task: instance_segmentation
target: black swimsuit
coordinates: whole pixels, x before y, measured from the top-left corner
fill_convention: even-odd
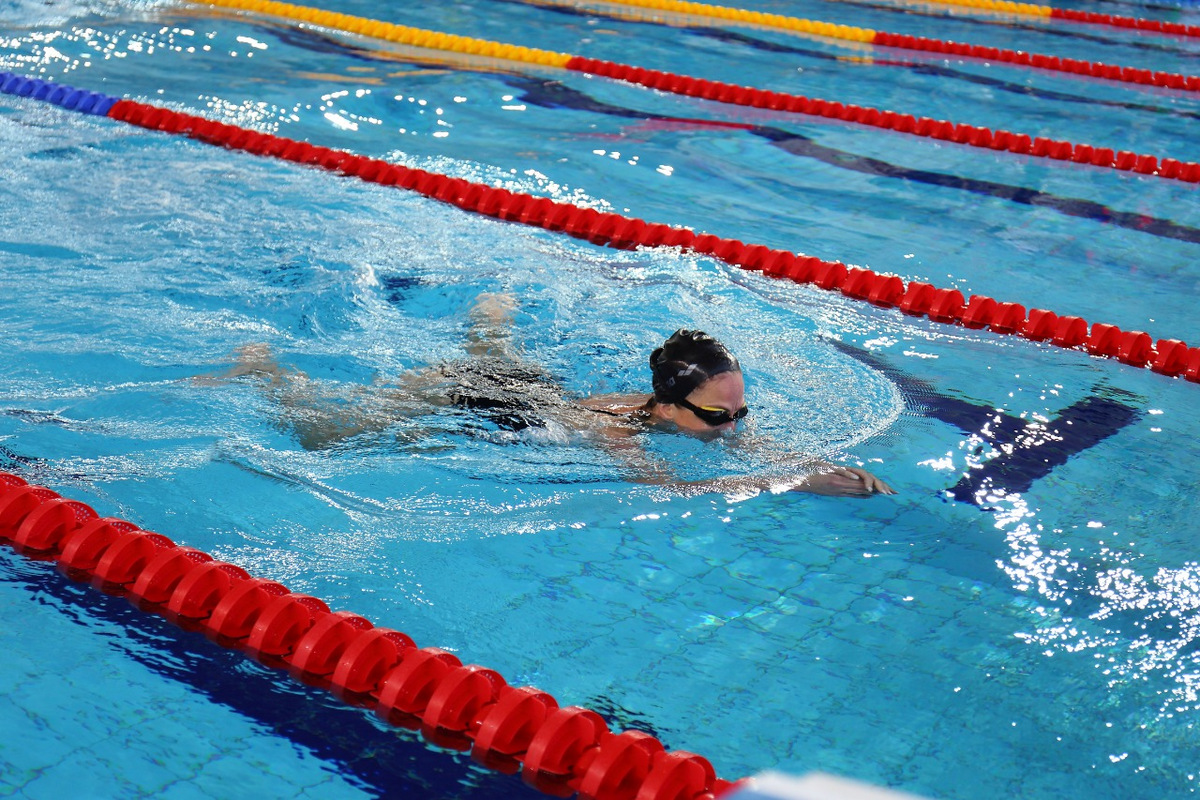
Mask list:
[[[478,412],[501,429],[519,431],[533,427],[546,427],[546,421],[540,412],[548,408],[565,404],[562,387],[550,376],[540,369],[505,358],[488,357],[444,364],[437,369],[447,380],[446,397],[454,406]]]

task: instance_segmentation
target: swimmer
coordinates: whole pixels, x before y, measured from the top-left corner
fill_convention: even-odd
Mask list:
[[[704,332],[680,329],[649,355],[652,394],[594,397],[580,401],[580,405],[603,413],[625,417],[644,427],[675,431],[706,439],[712,439],[735,432],[739,421],[751,413],[745,398],[744,378],[738,360],[724,345]],[[868,497],[877,494],[896,494],[891,487],[866,470],[810,460],[795,475],[783,477],[734,476],[686,484],[702,490],[744,493],[750,491],[801,491],[831,496]],[[622,436],[621,428],[610,428],[610,435]]]
[[[649,355],[652,393],[569,398],[553,378],[515,353],[510,343],[510,318],[515,304],[508,294],[483,294],[472,309],[466,349],[470,357],[406,374],[394,383],[333,391],[298,370],[281,367],[264,344],[241,348],[236,366],[221,377],[259,376],[278,401],[288,425],[307,449],[324,449],[363,433],[383,431],[401,420],[428,416],[436,407],[458,407],[490,421],[499,429],[511,431],[551,427],[588,436],[622,461],[632,480],[668,487],[687,494],[706,492],[744,493],[791,491],[855,498],[896,494],[892,488],[866,470],[797,457],[790,474],[770,476],[732,476],[700,481],[678,481],[666,466],[654,462],[640,445],[647,431],[671,432],[711,440],[735,433],[739,422],[749,414],[741,365],[731,352],[711,336],[699,331],[679,329]],[[416,445],[424,438],[421,430],[408,430],[405,440]]]

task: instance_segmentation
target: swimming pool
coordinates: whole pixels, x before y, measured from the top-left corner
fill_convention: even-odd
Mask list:
[[[1190,497],[1199,458],[1195,384],[1039,343],[934,323],[672,250],[623,252],[465,213],[416,195],[2,96],[1,374],[0,467],[210,553],[530,684],[710,759],[726,779],[769,768],[831,771],[938,797],[1183,796],[1196,790],[1197,582]],[[0,67],[448,174],[827,258],[1194,343],[1200,213],[1191,184],[913,138],[824,119],[720,105],[559,70],[477,61],[197,6],[96,2],[58,6],[6,3]],[[251,789],[266,796],[542,796],[383,723],[2,549],[1,793],[32,796],[224,796]],[[794,449],[868,466],[902,491],[861,504],[799,495],[680,497],[627,481],[610,458],[581,442],[466,433],[467,419],[445,417],[434,438],[408,442],[404,425],[329,451],[304,451],[253,383],[202,385],[191,378],[225,369],[235,348],[257,341],[330,385],[361,384],[462,355],[469,306],[485,290],[516,294],[515,336],[524,352],[580,394],[641,388],[647,349],[677,327],[702,327],[732,345],[748,371],[751,430]],[[715,24],[686,29],[521,2],[328,4],[323,7],[407,24],[1057,138],[1194,160],[1195,95]],[[1195,40],[877,4],[760,2],[755,8],[876,28],[1187,72]],[[648,445],[689,477],[768,468],[773,458],[654,436]],[[1196,12],[1107,3],[1132,15],[1194,20]]]

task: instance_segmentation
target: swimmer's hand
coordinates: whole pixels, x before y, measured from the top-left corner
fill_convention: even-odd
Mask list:
[[[883,481],[869,472],[860,468],[831,466],[827,470],[806,477],[801,483],[793,487],[793,490],[828,496],[866,498],[877,494],[896,495],[896,491]]]
[[[732,476],[707,480],[682,482],[671,480],[665,472],[643,473],[637,481],[670,487],[685,494],[692,495],[710,491],[741,494],[754,494],[765,491],[773,493],[796,491],[834,497],[866,498],[876,495],[896,495],[896,491],[871,473],[861,469],[818,462],[814,471],[787,478],[748,476]]]

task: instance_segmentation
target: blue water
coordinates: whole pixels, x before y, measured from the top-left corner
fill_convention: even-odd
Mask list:
[[[546,691],[710,759],[726,779],[768,769],[828,771],[941,798],[1183,797],[1195,792],[1200,590],[1192,501],[1200,460],[1197,385],[1012,337],[934,324],[673,251],[621,252],[465,213],[410,194],[0,95],[0,467],[388,626]],[[0,67],[527,192],[789,249],[1199,344],[1200,214],[1195,185],[967,148],[833,122],[681,98],[585,75],[399,48],[337,33],[181,4],[100,2],[0,4]],[[207,797],[536,796],[514,779],[494,774],[110,598],[0,549],[0,796]],[[748,435],[771,438],[776,449],[755,453],[656,435],[644,444],[686,478],[768,471],[786,450],[867,466],[901,491],[866,503],[793,494],[683,496],[632,482],[608,454],[573,438],[469,434],[469,419],[438,417],[437,433],[414,444],[410,422],[318,452],[302,449],[277,404],[248,381],[211,385],[192,378],[226,369],[236,348],[259,341],[333,393],[464,354],[468,310],[481,291],[516,294],[515,344],[578,394],[645,389],[647,350],[677,327],[703,328],[732,346],[748,374]],[[517,2],[330,2],[331,10],[940,118],[1197,162],[1195,95],[731,27],[672,27]],[[760,2],[754,8],[887,30],[1193,73],[1197,42],[1095,27],[984,18],[879,4]],[[1197,23],[1196,9],[1076,2],[1071,7]]]

